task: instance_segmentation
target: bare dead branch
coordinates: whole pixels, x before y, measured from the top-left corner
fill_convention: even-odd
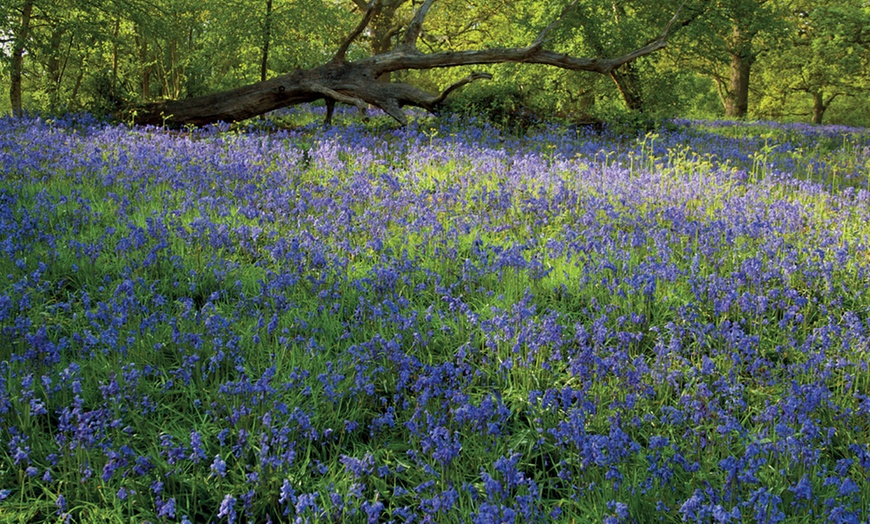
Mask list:
[[[402,40],[400,47],[409,50],[416,50],[416,42],[422,30],[422,26],[425,18],[428,12],[435,0],[425,0],[424,2],[417,11],[408,26]]]
[[[312,92],[324,95],[326,97],[337,102],[355,106],[361,109],[366,108],[366,102],[360,98],[343,94],[327,87],[317,84],[311,84],[309,87]]]
[[[355,29],[349,34],[341,45],[332,59],[332,63],[339,63],[345,60],[346,53],[352,43],[367,27],[375,15],[376,9],[380,2],[380,0],[373,0],[365,7],[365,13],[362,19]]]
[[[379,107],[403,126],[407,126],[408,122],[407,117],[397,101],[393,99],[389,99],[378,105]]]
[[[491,74],[482,72],[474,72],[466,77],[448,86],[433,102],[433,106],[441,105],[447,97],[450,94],[457,89],[477,80],[482,79],[490,80],[493,78]]]
[[[368,62],[378,74],[407,69],[423,70],[470,65],[496,64],[509,62],[548,65],[575,71],[586,71],[607,74],[616,67],[666,47],[666,40],[660,38],[643,47],[616,58],[595,59],[574,57],[563,53],[559,53],[529,46],[522,48],[500,48],[480,50],[454,51],[447,51],[429,54],[394,52],[382,54],[359,62]]]
[[[682,11],[686,7],[687,0],[684,0],[678,8],[671,19],[666,26],[658,39],[667,39],[674,27],[678,29],[686,26],[700,16],[705,10],[701,9],[695,11],[692,15],[678,23],[679,18]]]

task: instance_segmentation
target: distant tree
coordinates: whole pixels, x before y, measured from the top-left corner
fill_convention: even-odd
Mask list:
[[[741,118],[746,116],[749,108],[750,80],[753,66],[763,52],[774,46],[785,30],[786,25],[781,6],[773,0],[712,0],[697,23],[691,25],[680,37],[681,64],[711,78],[715,84],[726,117]]]
[[[578,17],[574,37],[579,40],[579,45],[598,56],[617,53],[637,46],[650,36],[651,29],[666,23],[665,16],[679,7],[681,3],[670,0],[610,0],[609,2],[587,3],[576,11]],[[649,55],[640,60],[627,63],[609,72],[609,76],[619,93],[626,108],[632,111],[642,112],[646,110],[653,95],[650,75],[657,75],[654,67],[645,67],[644,61],[654,60],[653,55]],[[682,3],[684,14],[680,21],[680,27],[685,26],[696,20],[703,12],[706,7],[705,2]]]
[[[835,100],[845,97],[867,97],[870,89],[870,5],[861,0],[796,0],[785,3],[788,9],[789,35],[777,49],[765,55],[762,61],[765,104],[775,116],[808,115],[813,123],[821,124],[827,111]],[[796,96],[808,100],[809,104],[792,101]],[[803,106],[803,109],[794,109],[794,105]]]
[[[10,73],[10,103],[13,115],[20,115],[22,111],[22,82],[24,55],[29,44],[34,4],[33,0],[24,0],[17,4],[11,4],[9,9],[4,13],[8,30],[7,42],[11,44],[9,68]]]

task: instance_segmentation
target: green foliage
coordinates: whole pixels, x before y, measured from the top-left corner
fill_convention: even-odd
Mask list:
[[[468,87],[458,94],[451,97],[446,105],[448,111],[464,117],[473,118],[489,123],[500,129],[515,132],[522,132],[535,124],[541,116],[547,114],[546,108],[538,107],[529,95],[513,85],[502,83],[479,83]]]
[[[505,64],[477,68],[494,74],[500,87],[466,87],[452,106],[506,128],[526,128],[529,114],[537,118],[607,117],[623,108],[656,116],[716,117],[722,114],[722,104],[731,96],[728,76],[732,57],[745,55],[753,63],[750,114],[756,117],[810,120],[814,95],[820,97],[826,117],[835,122],[867,125],[869,67],[866,31],[869,8],[859,0],[831,1],[778,0],[761,3],[750,0],[687,1],[620,0],[616,2],[579,2],[566,10],[569,1],[442,0],[430,11],[420,43],[424,52],[528,45],[559,16],[545,43],[548,48],[578,56],[613,57],[653,40],[682,4],[679,21],[694,20],[671,36],[669,48],[621,67],[613,77],[571,72],[552,67]],[[23,98],[26,110],[57,114],[85,110],[101,114],[111,112],[120,102],[192,97],[237,87],[259,80],[265,43],[268,34],[267,77],[324,64],[359,19],[362,2],[274,0],[267,16],[266,0],[114,0],[106,3],[35,0],[31,36],[25,43]],[[422,72],[395,72],[393,77],[436,91],[456,79],[455,69]],[[388,33],[409,20],[416,4],[397,0],[389,20],[379,20],[377,30]],[[22,2],[5,2],[0,10],[0,39],[13,37]],[[366,31],[350,48],[348,58],[353,59],[370,54],[375,34]],[[0,58],[4,70],[0,112],[9,111],[9,44]]]
[[[673,131],[679,127],[672,120],[645,113],[633,111],[629,111],[619,108],[615,108],[608,111],[606,110],[597,114],[598,118],[604,122],[604,126],[607,131],[613,135],[631,139],[648,134],[664,130]]]
[[[870,7],[859,0],[834,1],[797,1],[792,3],[792,10],[786,20],[789,25],[789,36],[766,55],[761,64],[759,79],[762,87],[758,114],[765,117],[789,119],[797,117],[811,118],[820,124],[831,107],[841,106],[849,109],[832,112],[836,123],[868,123],[866,108],[870,90],[870,83],[867,79],[870,72],[870,44],[867,40],[867,29],[870,25]]]

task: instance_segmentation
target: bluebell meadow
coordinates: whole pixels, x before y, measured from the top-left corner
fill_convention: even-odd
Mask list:
[[[805,522],[868,523],[870,517],[870,133],[861,129],[758,123],[678,121],[656,133],[628,137],[553,124],[517,137],[475,122],[422,118],[402,130],[340,117],[337,127],[221,126],[176,131],[102,124],[87,117],[0,119],[0,518],[25,522],[471,522]]]

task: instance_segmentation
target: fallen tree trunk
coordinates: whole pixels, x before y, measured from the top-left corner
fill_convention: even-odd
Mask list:
[[[418,70],[474,65],[508,63],[543,64],[570,70],[609,74],[617,68],[636,59],[664,48],[670,32],[677,22],[679,11],[671,20],[659,37],[644,46],[616,58],[581,58],[546,50],[544,46],[548,34],[560,20],[562,16],[542,31],[533,43],[527,47],[421,53],[416,46],[425,16],[435,0],[426,0],[420,7],[404,32],[401,42],[392,50],[352,62],[346,60],[345,55],[352,41],[362,33],[371,21],[379,0],[375,0],[369,6],[359,25],[345,40],[329,63],[310,69],[298,69],[288,74],[235,89],[201,97],[179,100],[163,100],[127,109],[125,118],[139,124],[179,126],[241,121],[276,109],[324,99],[329,109],[327,116],[329,122],[335,102],[363,107],[369,105],[382,109],[402,125],[408,124],[401,107],[410,106],[435,111],[453,90],[477,79],[492,78],[488,73],[474,73],[448,87],[438,94],[433,94],[406,83],[377,81],[382,75],[396,71],[413,69]],[[566,10],[575,6],[576,0]]]

